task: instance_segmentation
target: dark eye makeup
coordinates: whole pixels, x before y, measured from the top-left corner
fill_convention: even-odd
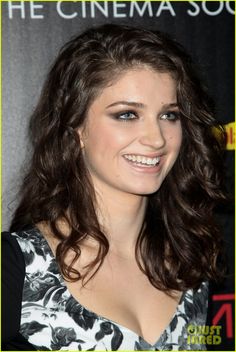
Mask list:
[[[180,112],[178,111],[168,111],[166,112],[161,114],[160,117],[161,120],[175,121],[179,119],[180,117]]]
[[[111,117],[117,120],[123,121],[127,122],[128,121],[134,120],[138,118],[138,114],[134,111],[133,111],[127,110],[129,111],[124,111],[112,114],[111,113]]]
[[[139,117],[138,113],[132,110],[126,110],[128,111],[123,111],[115,113],[110,114],[110,115],[113,119],[125,122],[128,122],[133,121],[138,119]],[[175,110],[173,111],[168,111],[161,113],[159,117],[161,121],[162,120],[167,120],[171,122],[173,122],[179,119],[180,117],[180,112]]]

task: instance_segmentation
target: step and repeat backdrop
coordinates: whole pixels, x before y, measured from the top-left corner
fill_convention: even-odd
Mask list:
[[[225,161],[227,172],[227,187],[230,193],[234,194],[234,76],[235,59],[234,54],[234,22],[235,16],[234,1],[47,1],[2,1],[2,8],[2,229],[7,230],[17,203],[17,193],[23,172],[30,154],[30,147],[28,142],[27,129],[30,114],[37,102],[43,82],[50,65],[56,56],[61,46],[74,35],[83,31],[89,27],[106,23],[118,23],[141,26],[150,29],[160,29],[170,34],[180,42],[192,56],[199,68],[199,72],[207,84],[210,92],[215,100],[217,118],[225,125],[227,136],[227,147],[225,153]],[[212,286],[211,291],[209,313],[207,325],[214,328],[208,330],[203,327],[201,332],[202,338],[206,340],[209,350],[234,350],[234,213],[233,204],[221,209],[217,214],[222,225],[226,246],[228,266],[228,276],[224,283],[219,286]],[[190,331],[190,335],[194,337],[195,331]]]

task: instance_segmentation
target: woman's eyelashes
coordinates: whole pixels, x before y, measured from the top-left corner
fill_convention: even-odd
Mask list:
[[[127,122],[132,121],[139,119],[140,116],[139,116],[138,112],[132,111],[128,110],[130,111],[124,111],[112,114],[110,116],[116,120]],[[158,116],[160,120],[164,120],[173,121],[173,122],[179,119],[180,117],[180,112],[178,111],[169,111],[161,113],[159,116]],[[145,116],[144,113],[143,115]]]
[[[164,113],[163,112],[160,116],[161,121],[162,120],[175,121],[179,119],[180,117],[180,112],[178,111],[169,111]]]
[[[116,113],[112,115],[112,117],[118,120],[127,122],[128,121],[134,120],[138,118],[138,114],[136,112],[132,111],[125,111],[117,113]]]

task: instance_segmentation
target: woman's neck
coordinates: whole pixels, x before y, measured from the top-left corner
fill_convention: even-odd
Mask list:
[[[113,255],[131,259],[135,257],[135,247],[138,236],[142,228],[145,216],[147,201],[147,197],[123,193],[114,194],[112,191],[111,195],[103,190],[103,192],[96,191],[97,203],[97,215],[99,223],[109,242],[109,253]],[[52,234],[50,228],[46,222],[37,223],[37,226],[47,239],[54,250],[60,241]],[[62,232],[69,235],[70,231],[69,225],[64,220],[58,220],[57,224]],[[86,244],[90,247],[97,247],[97,243],[91,238],[87,238]]]
[[[147,202],[147,197],[129,194],[122,194],[122,193],[110,196],[103,193],[102,195],[97,193],[97,201],[99,210],[97,212],[98,220],[108,239],[110,246],[110,252],[118,254],[123,254],[126,256],[133,256],[135,252],[135,246],[137,238],[141,230],[144,220]]]

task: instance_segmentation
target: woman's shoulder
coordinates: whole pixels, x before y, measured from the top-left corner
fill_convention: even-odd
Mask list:
[[[207,307],[208,302],[209,290],[209,282],[204,280],[200,284],[197,288],[187,290],[185,293],[184,297],[187,301],[191,302],[191,304],[199,306],[203,306]]]
[[[195,319],[197,316],[200,322],[200,320],[204,323],[201,325],[204,325],[206,318],[208,306],[209,296],[209,282],[207,281],[203,281],[200,285],[198,289],[194,290],[193,291],[193,308]]]
[[[14,231],[3,231],[2,234],[2,240],[9,242],[14,242],[14,240],[19,238],[24,239],[29,239],[42,237],[41,233],[40,232],[36,227],[32,226],[30,227],[28,227],[22,230]]]
[[[208,300],[209,290],[209,282],[207,281],[202,281],[199,287],[198,288],[198,289],[193,290],[193,298],[196,299],[199,297],[201,297],[201,300],[205,302],[206,301]]]
[[[13,233],[6,231],[5,231],[1,233],[1,245],[2,265],[6,264],[9,267],[11,264],[15,266],[20,268],[24,268],[24,263],[23,254],[16,238]]]
[[[53,255],[47,242],[41,233],[36,227],[33,227],[28,229],[14,232],[2,232],[2,253],[4,253],[8,262],[10,257],[16,262],[19,257],[23,260],[25,266],[27,267],[33,264],[38,265],[40,264],[41,269],[43,269],[45,262],[48,261],[48,257],[52,258]]]
[[[1,239],[2,243],[7,244],[11,244],[14,246],[20,239],[25,240],[31,240],[37,237],[38,238],[42,237],[40,233],[37,228],[33,227],[31,227],[26,229],[17,231],[3,231],[1,234]]]
[[[28,342],[18,333],[20,325],[21,315],[22,296],[26,271],[25,258],[17,238],[21,238],[21,233],[5,231],[1,235],[1,251],[2,249],[1,258],[1,282],[2,304],[1,317],[3,322],[1,331],[2,349],[5,350],[16,350],[16,345],[18,350],[29,350]],[[34,350],[33,346],[30,350]]]
[[[25,231],[16,231],[18,232],[3,231],[1,234],[1,252],[2,272],[9,276],[16,281],[20,278],[22,279],[25,275],[26,267],[29,261],[28,260],[30,256],[32,256],[33,251],[35,254],[35,246],[32,242],[32,234],[35,234],[35,231],[29,230]]]
[[[2,242],[1,247],[2,252],[1,255],[1,269],[2,305],[2,321],[4,321],[4,324],[2,324],[2,331],[3,341],[7,341],[10,337],[15,335],[20,321],[20,309],[21,305],[22,293],[23,284],[25,276],[25,263],[23,254],[19,245],[15,237],[9,232],[2,232],[1,239]]]

